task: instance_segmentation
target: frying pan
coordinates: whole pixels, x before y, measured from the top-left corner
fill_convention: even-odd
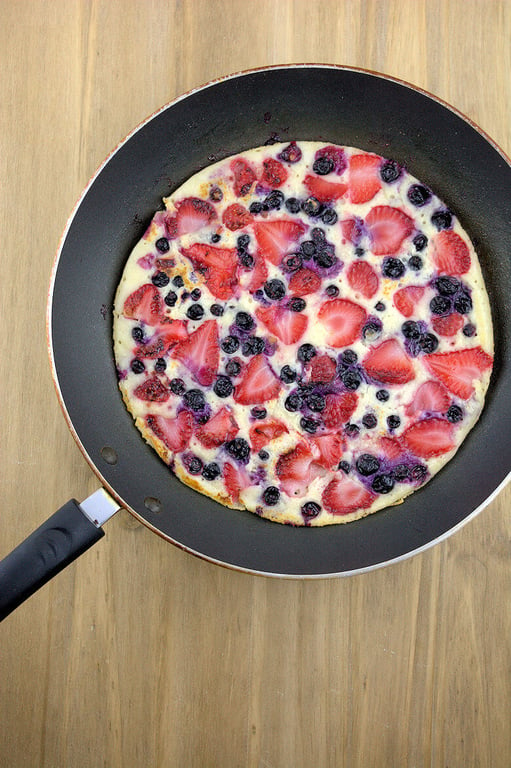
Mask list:
[[[321,577],[359,573],[412,556],[448,536],[487,505],[503,486],[510,470],[511,312],[511,164],[500,149],[469,120],[438,99],[406,83],[373,72],[330,65],[288,65],[243,72],[212,82],[168,104],[132,132],[100,167],[75,208],[63,236],[53,272],[48,312],[50,356],[58,397],[72,433],[103,488],[80,505],[71,500],[0,564],[0,618],[6,615],[40,585],[103,535],[102,523],[121,506],[128,510],[150,529],[180,547],[209,561],[247,572],[284,577]],[[394,159],[431,187],[455,211],[478,251],[491,302],[495,332],[495,364],[483,415],[453,459],[430,483],[397,506],[346,525],[311,528],[284,526],[222,506],[180,483],[141,437],[123,403],[118,388],[111,341],[113,296],[127,257],[166,195],[205,165],[257,145],[290,139],[319,140],[359,147]]]

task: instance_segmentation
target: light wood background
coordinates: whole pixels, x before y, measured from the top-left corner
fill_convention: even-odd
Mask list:
[[[423,768],[509,768],[511,757],[510,487],[481,514],[447,542],[404,563],[354,578],[306,583],[265,579],[220,569],[175,549],[122,512],[108,524],[106,538],[0,625],[0,765],[6,768],[217,768],[340,768]],[[493,0],[76,0],[0,0],[0,420],[0,556],[70,497],[85,498],[98,484],[68,432],[54,394],[46,352],[45,303],[53,257],[68,216],[83,187],[108,152],[140,121],[170,99],[215,77],[265,64],[299,62],[337,63],[376,69],[431,90],[474,120],[511,154],[511,2]]]

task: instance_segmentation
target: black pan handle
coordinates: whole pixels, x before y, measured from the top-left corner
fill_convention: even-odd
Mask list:
[[[104,536],[104,532],[100,525],[120,508],[101,488],[81,505],[73,499],[65,504],[0,562],[0,622],[36,591]]]

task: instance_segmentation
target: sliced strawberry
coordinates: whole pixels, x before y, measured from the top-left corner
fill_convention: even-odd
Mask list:
[[[355,292],[358,292],[366,298],[371,298],[377,293],[379,285],[379,279],[377,274],[371,265],[366,261],[360,260],[352,263],[348,268],[346,274],[347,279],[350,286]]]
[[[325,342],[330,345],[337,348],[347,346],[359,338],[367,316],[365,309],[358,304],[347,299],[338,298],[325,302],[320,308],[318,314],[318,319],[325,329]]]
[[[156,359],[164,356],[174,344],[187,338],[186,323],[181,320],[169,320],[169,322],[160,326],[160,332],[153,337],[148,344],[139,345],[136,349],[134,355],[139,358]]]
[[[310,439],[310,443],[315,448],[319,455],[315,457],[314,461],[326,469],[336,469],[343,453],[343,441],[341,435],[337,433],[331,433],[317,436]]]
[[[257,308],[255,313],[257,317],[265,326],[270,333],[278,338],[286,345],[298,342],[303,335],[308,325],[308,317],[301,312],[296,312],[279,305],[274,305],[270,306]]]
[[[436,380],[428,380],[420,385],[414,395],[413,399],[406,407],[406,414],[409,416],[426,413],[438,413],[442,414],[446,412],[451,402],[451,398],[445,386]]]
[[[434,316],[431,321],[433,329],[438,335],[446,337],[455,336],[464,324],[464,319],[462,315],[458,313],[453,313],[446,316]]]
[[[142,382],[134,391],[134,395],[140,400],[154,402],[166,402],[170,396],[170,390],[167,382],[162,380],[156,374],[152,374]]]
[[[289,281],[289,290],[292,295],[301,297],[318,291],[321,285],[321,279],[317,273],[308,268],[302,268],[293,273]]]
[[[338,430],[347,422],[348,422],[356,409],[358,402],[358,395],[354,392],[344,392],[339,394],[335,393],[327,394],[325,398],[326,404],[324,409],[321,414],[323,422],[326,428],[330,430]]]
[[[454,425],[445,419],[433,417],[434,418],[425,418],[413,423],[402,433],[401,438],[410,451],[415,455],[421,458],[429,458],[443,454],[453,449],[456,444],[453,438]]]
[[[409,357],[396,339],[389,339],[376,346],[371,348],[363,360],[362,364],[369,377],[380,383],[391,384],[403,384],[415,378],[415,374],[413,365]]]
[[[130,318],[152,325],[158,322],[161,317],[163,309],[163,301],[157,288],[152,284],[144,284],[127,297],[124,303],[123,310],[123,314],[126,318]]]
[[[397,290],[394,295],[393,300],[394,305],[396,308],[404,317],[409,318],[414,314],[416,304],[422,299],[425,290],[423,286],[415,286],[411,285]]]
[[[240,492],[250,485],[250,480],[246,471],[243,467],[226,462],[223,469],[223,476],[225,487],[233,504],[238,504]]]
[[[272,158],[268,158],[263,161],[263,168],[261,178],[262,185],[267,185],[273,188],[279,187],[284,184],[288,176],[288,173],[284,166],[279,161]]]
[[[381,158],[375,155],[369,154],[358,154],[352,156],[349,161],[348,178],[349,195],[352,202],[356,204],[364,203],[369,201],[374,197],[381,187],[381,182],[378,172],[381,165]]]
[[[322,382],[324,383],[334,381],[336,374],[336,361],[326,354],[319,354],[312,358],[309,364],[309,378],[311,382]]]
[[[310,194],[322,203],[332,202],[342,197],[345,193],[347,189],[347,185],[342,182],[333,182],[328,180],[321,176],[307,175],[304,180],[305,186]]]
[[[278,396],[281,386],[279,379],[276,377],[263,353],[252,357],[242,373],[239,381],[235,388],[234,395],[234,400],[243,405],[251,405],[263,403]]]
[[[413,232],[413,220],[406,214],[401,209],[389,206],[380,205],[372,208],[367,215],[365,221],[370,233],[371,243],[371,251],[376,255],[393,254],[398,252],[403,242]]]
[[[343,237],[354,245],[358,245],[364,232],[364,224],[363,219],[357,217],[346,219],[340,222],[341,229]]]
[[[467,244],[460,235],[451,230],[442,230],[432,238],[432,250],[433,260],[441,274],[454,275],[460,275],[469,271],[471,264],[470,252]]]
[[[322,499],[323,505],[328,512],[335,515],[344,515],[356,512],[360,510],[367,509],[372,503],[376,495],[367,489],[354,479],[343,474],[340,474],[333,479],[329,483],[325,488],[322,495]]]
[[[277,266],[281,263],[282,257],[290,251],[293,246],[305,232],[306,228],[304,224],[290,219],[273,219],[275,220],[258,222],[253,225],[254,233],[260,250],[262,255],[272,263]]]
[[[388,459],[394,460],[400,457],[403,452],[403,449],[399,440],[395,437],[382,436],[378,440],[378,446],[379,452]]]
[[[243,206],[237,203],[233,203],[225,209],[222,215],[222,221],[227,228],[232,231],[236,231],[249,225],[253,218],[249,211]]]
[[[281,421],[274,419],[258,422],[257,422],[250,427],[249,435],[252,448],[256,453],[273,440],[288,432],[289,431],[286,425]]]
[[[149,414],[145,419],[146,425],[169,449],[176,452],[182,451],[188,446],[193,430],[194,421],[191,413],[187,411],[182,411],[174,418],[169,418],[158,415]]]
[[[441,381],[450,392],[465,400],[470,398],[475,392],[474,382],[480,379],[484,372],[491,369],[493,364],[493,358],[479,346],[445,353],[434,353],[424,357],[423,361],[429,371]]]
[[[197,382],[205,386],[212,385],[218,370],[219,356],[218,327],[215,320],[207,320],[189,335],[187,339],[178,343],[171,352],[172,357],[181,360],[190,371]]]
[[[241,274],[240,282],[250,293],[254,293],[262,287],[268,278],[268,270],[266,261],[261,254],[257,252],[254,256],[254,266],[250,273]]]
[[[189,197],[177,202],[176,205],[177,235],[181,235],[195,232],[211,223],[217,216],[216,210],[212,204],[205,200],[193,197]]]
[[[180,249],[182,255],[189,259],[197,271],[202,274],[209,290],[216,298],[225,300],[231,298],[237,284],[237,271],[238,261],[236,249],[216,247],[211,245],[200,243],[196,243],[187,248]]]
[[[253,185],[257,178],[255,171],[246,161],[238,158],[232,161],[230,165],[230,168],[233,175],[233,186],[236,196],[243,197],[249,194]]]
[[[239,427],[229,408],[224,406],[204,424],[200,426],[196,433],[196,437],[204,447],[209,448],[218,447],[224,443],[234,438],[239,431]]]
[[[306,493],[311,477],[311,465],[314,458],[309,446],[302,442],[300,442],[290,451],[280,456],[276,464],[276,474],[280,481],[282,490],[289,496],[302,496]]]

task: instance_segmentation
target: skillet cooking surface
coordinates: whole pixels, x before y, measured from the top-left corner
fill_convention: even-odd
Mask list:
[[[50,337],[55,375],[64,412],[81,449],[104,485],[145,524],[172,542],[209,560],[252,572],[293,576],[339,575],[367,569],[410,555],[447,535],[477,512],[506,480],[510,465],[510,316],[511,166],[499,150],[480,132],[451,108],[403,83],[361,70],[316,65],[267,68],[229,77],[191,93],[162,109],[129,136],[97,173],[68,223],[54,272],[50,312]],[[161,199],[204,165],[271,140],[321,140],[358,147],[397,160],[453,208],[476,246],[489,292],[495,331],[495,365],[485,408],[480,420],[450,463],[428,484],[400,505],[349,524],[316,529],[295,528],[265,521],[250,513],[227,509],[181,484],[140,436],[124,406],[118,388],[111,343],[113,298],[127,255],[143,233],[155,210],[162,207]]]

